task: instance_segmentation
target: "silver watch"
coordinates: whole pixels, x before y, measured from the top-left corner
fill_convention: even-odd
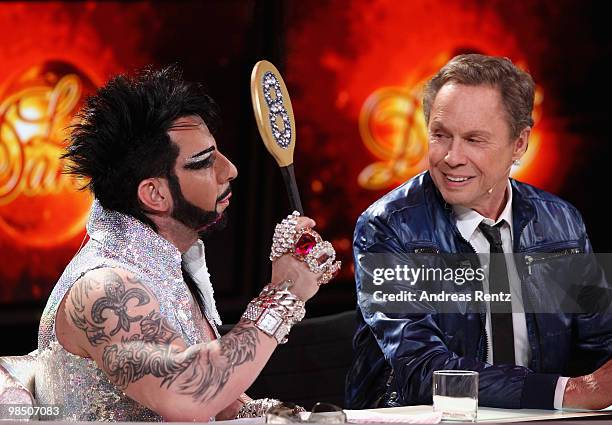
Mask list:
[[[265,308],[255,323],[256,328],[257,327],[265,333],[275,338],[279,344],[286,342],[285,338],[289,331],[289,328],[285,324],[283,316],[276,311],[270,308]]]
[[[268,335],[275,338],[279,344],[283,344],[288,341],[286,337],[289,332],[293,324],[301,320],[305,314],[304,302],[300,300],[287,290],[280,287],[267,286],[262,291],[258,298],[252,299],[242,317],[253,322],[256,327]]]

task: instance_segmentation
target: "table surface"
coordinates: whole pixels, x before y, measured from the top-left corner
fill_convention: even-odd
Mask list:
[[[553,420],[561,420],[574,419],[582,421],[609,418],[612,422],[612,410],[600,411],[562,411],[519,409],[503,409],[479,407],[477,422],[488,423],[502,423]],[[391,414],[395,415],[399,414],[414,415],[428,413],[432,412],[432,405],[420,405],[418,406],[409,406],[392,408],[370,409],[366,411],[382,414]],[[219,422],[225,425],[255,425],[264,423],[263,418],[254,418]],[[454,421],[444,421],[441,423],[459,423]],[[386,423],[383,420],[379,423]]]
[[[518,409],[497,409],[493,408],[479,407],[478,412],[478,418],[477,422],[488,423],[501,423],[535,421],[548,420],[558,420],[562,419],[564,424],[568,425],[573,424],[581,424],[586,425],[593,422],[587,422],[587,420],[602,419],[600,420],[609,419],[612,423],[612,406],[604,411],[561,411]],[[420,406],[411,406],[392,408],[368,409],[368,411],[383,414],[391,414],[395,415],[400,414],[412,415],[432,412],[432,406],[428,405],[422,405]],[[244,419],[225,421],[220,421],[214,422],[225,425],[256,425],[265,423],[264,418],[254,418],[252,419]],[[1,421],[1,425],[23,425],[22,421]],[[66,422],[51,421],[47,424],[54,425],[65,425]],[[138,423],[132,422],[119,422],[116,424],[135,425]],[[91,425],[91,422],[76,422],[75,424]],[[441,423],[451,423],[458,424],[458,422],[450,421],[451,422],[444,421]],[[567,419],[574,419],[577,421],[567,421]],[[383,420],[380,424],[385,424]]]
[[[501,409],[495,408],[479,407],[477,422],[490,423],[522,422],[531,421],[546,420],[569,419],[569,418],[582,419],[592,418],[612,415],[612,410],[609,408],[603,411],[593,411],[543,410],[521,409]],[[370,409],[368,411],[377,412],[383,414],[421,414],[433,411],[431,406],[425,405],[419,406],[409,406],[392,408]],[[608,418],[612,420],[612,416]]]

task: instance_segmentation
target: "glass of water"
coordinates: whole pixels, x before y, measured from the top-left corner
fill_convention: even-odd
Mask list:
[[[476,421],[477,417],[478,401],[478,372],[463,370],[442,370],[433,372],[433,408],[435,412],[442,412],[442,420]]]

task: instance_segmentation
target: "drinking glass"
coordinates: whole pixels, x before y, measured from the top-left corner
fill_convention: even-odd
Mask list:
[[[463,370],[440,370],[433,373],[433,407],[435,412],[442,412],[442,420],[476,421],[478,405],[478,372]]]

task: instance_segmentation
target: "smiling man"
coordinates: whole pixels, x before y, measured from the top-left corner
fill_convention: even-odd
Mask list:
[[[526,151],[532,122],[526,121],[518,134],[513,134],[516,130],[510,129],[500,90],[496,86],[482,85],[472,86],[450,82],[440,88],[435,98],[429,117],[429,166],[431,178],[447,203],[474,210],[482,216],[497,219],[506,205],[508,178],[512,163],[519,160]]]
[[[565,268],[573,255],[592,251],[582,218],[573,206],[553,195],[508,177],[512,168],[526,152],[533,120],[534,83],[531,76],[503,58],[473,54],[456,56],[429,81],[425,89],[423,103],[429,138],[429,169],[378,200],[358,220],[354,237],[354,247],[360,323],[354,341],[356,357],[347,379],[347,404],[352,408],[381,407],[432,403],[432,373],[443,368],[479,371],[479,405],[508,408],[605,408],[612,402],[612,316],[599,310],[580,312],[549,308],[554,289],[573,274],[543,264],[533,268],[518,260],[539,253],[553,253]],[[488,276],[481,288],[491,295],[478,305],[479,311],[470,310],[471,303],[454,302],[454,312],[435,310],[429,303],[420,310],[393,308],[375,301],[367,287],[372,274],[368,261],[374,255],[389,254],[394,258],[406,258],[419,253],[455,254],[457,262],[476,254],[495,254],[480,257]],[[588,262],[580,278],[604,290],[609,287],[599,268]],[[495,299],[495,294],[508,294],[512,296]]]
[[[200,236],[222,226],[232,193],[230,183],[237,175],[236,167],[223,155],[213,135],[217,119],[217,107],[198,85],[185,82],[177,69],[172,67],[159,70],[148,70],[135,77],[116,76],[89,99],[72,131],[66,158],[71,162],[70,172],[85,179],[95,198],[87,228],[89,241],[72,260],[54,288],[40,322],[35,396],[39,403],[62,406],[64,419],[106,421],[204,421],[260,414],[279,402],[267,399],[253,401],[243,394],[260,372],[278,344],[284,342],[291,327],[304,316],[304,305],[328,279],[291,254],[291,246],[285,254],[278,252],[272,264],[272,282],[249,305],[241,321],[222,338],[217,331],[220,320],[216,309]],[[311,231],[315,223],[308,218],[292,215],[281,223],[287,231]]]

